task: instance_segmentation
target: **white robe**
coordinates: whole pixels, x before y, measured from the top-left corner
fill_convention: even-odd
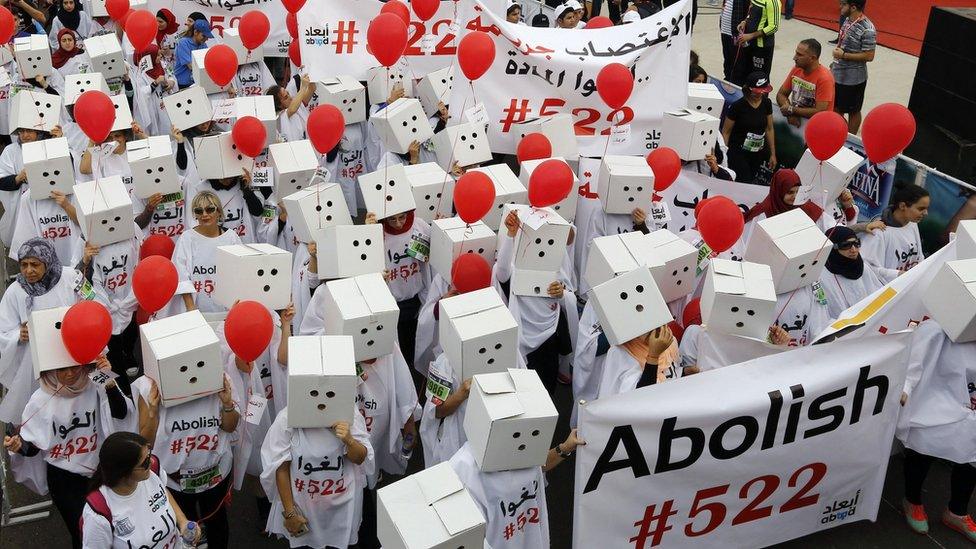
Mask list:
[[[450,459],[467,440],[463,428],[463,424],[467,401],[462,402],[453,413],[442,418],[436,418],[436,406],[428,392],[427,399],[424,405],[419,429],[424,455],[424,464],[426,469]],[[428,376],[432,373],[442,380],[450,380],[450,390],[452,395],[456,392],[462,382],[449,362],[446,355],[442,353],[429,365]]]
[[[783,293],[778,295],[776,309],[779,317],[774,321],[790,334],[789,346],[804,346],[812,343],[814,337],[820,334],[828,325],[831,318],[828,311],[827,303],[822,303],[812,286],[805,286],[793,291]]]
[[[924,256],[919,230],[917,223],[909,223],[901,227],[888,226],[886,229],[864,234],[862,241],[861,254],[865,261],[874,267],[883,282],[888,283],[923,260]]]
[[[112,333],[117,336],[128,326],[139,305],[135,296],[132,280],[139,257],[142,238],[141,231],[136,230],[136,237],[100,247],[99,252],[93,257],[91,266],[92,272],[91,282],[95,295],[95,300],[105,306],[112,317]],[[84,253],[84,243],[79,239],[75,246],[71,262],[77,265],[82,261]]]
[[[395,475],[403,474],[406,470],[407,461],[402,455],[403,437],[401,431],[403,427],[413,415],[418,406],[418,398],[409,368],[402,356],[398,344],[395,344],[393,353],[379,358],[372,364],[361,363],[365,380],[359,381],[356,405],[360,413],[365,417],[367,430],[376,456],[376,470]],[[370,487],[375,486],[376,477],[369,477]]]
[[[440,351],[438,340],[438,320],[434,314],[434,310],[442,297],[448,292],[450,285],[440,274],[434,273],[428,288],[426,298],[419,312],[415,344],[414,369],[426,376],[428,365]]]
[[[884,284],[875,272],[871,265],[865,262],[862,276],[857,279],[850,279],[840,275],[836,275],[825,269],[821,273],[820,282],[827,298],[828,314],[831,319],[835,319],[844,311],[883,286]]]
[[[9,247],[14,230],[17,213],[20,203],[21,196],[27,189],[26,182],[20,189],[13,191],[0,191],[0,203],[3,207],[3,213],[0,219],[0,241]],[[22,147],[17,138],[12,135],[12,143],[6,146],[0,154],[0,177],[20,174],[23,169]],[[9,101],[0,101],[0,108],[8,108]],[[2,128],[6,130],[7,126],[4,120]],[[0,96],[5,98],[4,94]]]
[[[573,408],[570,421],[571,426],[577,425],[578,407],[580,400],[589,401],[594,399],[598,396],[606,352],[599,352],[601,338],[603,331],[593,304],[587,303],[584,307],[580,318],[573,363],[573,375],[572,379],[573,393]]]
[[[216,248],[224,245],[242,244],[241,240],[234,231],[227,230],[217,237],[211,238],[202,235],[195,230],[187,230],[177,241],[172,260],[177,269],[181,282],[190,281],[196,290],[194,301],[201,312],[219,312],[227,309],[216,303],[212,296],[216,282]]]
[[[71,261],[74,248],[81,242],[81,231],[71,220],[66,211],[62,208],[52,199],[33,200],[29,192],[24,192],[20,197],[20,205],[16,208],[17,219],[11,239],[9,257],[14,260],[21,245],[31,238],[43,238],[52,244],[62,265],[69,267],[73,265]]]

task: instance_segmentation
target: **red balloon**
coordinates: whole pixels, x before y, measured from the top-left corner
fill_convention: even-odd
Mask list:
[[[6,7],[0,6],[0,44],[5,44],[11,40],[15,30],[15,22],[12,13]]]
[[[175,247],[175,242],[170,238],[161,234],[153,234],[146,238],[143,242],[140,248],[140,260],[155,256],[161,256],[171,260]]]
[[[550,159],[539,164],[532,172],[529,180],[528,197],[530,205],[538,208],[547,207],[558,203],[567,197],[572,190],[573,178],[573,171],[565,161]]]
[[[288,32],[292,39],[298,39],[297,20],[297,15],[293,13],[288,13],[285,18],[286,26]]]
[[[821,161],[826,161],[835,155],[843,146],[846,140],[848,132],[848,124],[840,114],[832,111],[821,111],[810,118],[805,127],[805,138],[809,149],[814,157]]]
[[[130,9],[123,14],[117,21],[118,27],[122,28],[124,31],[127,20],[130,15],[134,14],[136,10],[130,8]]]
[[[421,21],[426,21],[432,18],[438,9],[440,4],[439,0],[412,0],[410,2],[414,12]]]
[[[694,215],[696,222],[699,218],[700,212],[701,210],[710,198],[706,198],[699,201],[695,206],[694,211]]]
[[[154,14],[146,10],[136,10],[127,17],[124,25],[125,33],[136,52],[144,51],[149,44],[155,39],[158,28],[158,24]]]
[[[474,31],[464,36],[459,43],[457,50],[457,59],[463,73],[471,81],[477,80],[491,67],[495,57],[495,43],[487,33],[480,31]]]
[[[586,29],[595,29],[611,27],[613,26],[612,20],[607,17],[603,16],[595,16],[590,19],[585,26]]]
[[[744,225],[744,219],[742,211],[735,202],[724,196],[717,196],[709,199],[707,204],[703,205],[700,211],[697,224],[698,230],[706,244],[716,253],[725,251],[732,247],[741,237]]]
[[[542,133],[535,132],[525,135],[518,144],[516,153],[518,161],[521,162],[532,160],[548,158],[552,156],[552,148],[550,140]]]
[[[133,291],[138,302],[143,309],[151,314],[163,308],[174,296],[178,283],[178,273],[172,261],[162,256],[155,255],[139,261],[134,271],[132,279]]]
[[[106,139],[115,121],[115,107],[110,98],[100,90],[90,90],[82,93],[76,101],[73,109],[75,120],[84,133],[95,143],[101,143]]]
[[[105,306],[94,300],[81,301],[70,307],[63,317],[61,324],[61,335],[64,345],[73,359],[79,364],[88,364],[93,362],[104,350],[112,334],[112,322],[111,317]]]
[[[231,47],[223,44],[219,44],[209,48],[204,57],[204,64],[206,72],[212,81],[218,86],[222,87],[227,85],[233,78],[237,71],[239,61],[235,52]]]
[[[225,338],[229,346],[238,358],[245,362],[251,362],[257,359],[267,348],[272,339],[273,329],[272,319],[266,308],[258,302],[252,301],[240,301],[229,310],[224,325]]]
[[[390,67],[400,59],[407,45],[407,26],[398,15],[391,13],[381,13],[370,22],[367,32],[367,44],[368,50],[383,66]]]
[[[677,154],[673,149],[666,147],[660,147],[649,153],[646,157],[647,164],[651,167],[655,177],[654,184],[654,188],[656,192],[662,192],[668,188],[677,178],[681,169],[681,160]]]
[[[253,158],[261,154],[266,145],[267,133],[266,129],[261,121],[253,116],[245,116],[237,119],[232,129],[232,138],[233,142],[242,153],[247,156]]]
[[[118,21],[124,17],[130,9],[130,5],[129,0],[106,0],[104,6],[109,16],[112,20]]]
[[[408,7],[398,0],[390,0],[381,7],[380,14],[391,13],[395,15],[401,19],[405,25],[409,25],[410,19],[410,12]]]
[[[916,122],[911,112],[904,106],[893,103],[887,103],[878,106],[871,110],[864,119],[862,130],[862,141],[869,160],[875,164],[886,161],[900,154],[913,140],[916,130]]]
[[[479,171],[469,171],[460,177],[456,184],[453,197],[455,208],[459,217],[467,223],[473,223],[482,219],[492,208],[495,198],[494,182],[484,173]]]
[[[281,0],[283,5],[289,13],[297,14],[304,5],[307,0]]]
[[[242,43],[247,50],[257,50],[263,44],[270,34],[270,22],[267,16],[263,12],[256,10],[250,10],[243,15],[238,24],[239,35]]]
[[[458,292],[462,294],[489,287],[491,283],[491,267],[488,263],[480,254],[473,253],[461,253],[453,263],[451,271],[451,284]]]
[[[598,93],[608,107],[614,109],[618,109],[626,103],[632,92],[634,84],[633,75],[627,67],[619,63],[610,63],[603,67],[597,75],[596,86]]]
[[[306,128],[308,136],[316,150],[321,154],[325,154],[333,149],[339,142],[344,132],[345,122],[341,111],[333,105],[321,104],[313,109],[309,116]]]
[[[301,53],[298,40],[292,40],[290,44],[289,43],[288,54],[289,58],[294,65],[298,67],[302,67],[302,60]]]

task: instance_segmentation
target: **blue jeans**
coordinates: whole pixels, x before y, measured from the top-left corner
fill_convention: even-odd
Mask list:
[[[797,0],[784,0],[784,17],[789,18],[793,16],[795,1]]]

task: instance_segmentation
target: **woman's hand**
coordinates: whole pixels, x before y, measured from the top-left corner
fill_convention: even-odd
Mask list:
[[[393,87],[391,91],[390,95],[387,100],[387,105],[391,104],[397,100],[397,99],[405,97],[404,89],[402,84],[398,82]]]
[[[294,304],[290,302],[286,307],[278,312],[281,319],[282,324],[292,325],[291,324],[296,314]]]
[[[284,525],[291,536],[299,536],[307,531],[307,526],[308,522],[306,518],[296,513],[295,515],[284,520]]]
[[[841,204],[844,208],[850,208],[854,206],[854,202],[852,194],[849,190],[845,188],[841,193],[839,197]]]
[[[671,345],[674,339],[673,335],[669,327],[666,325],[655,329],[648,333],[647,337],[648,351],[646,362],[656,364],[661,354],[665,352]]]
[[[63,209],[66,209],[69,204],[69,200],[66,195],[62,192],[57,190],[52,190],[50,193],[50,197],[57,205]]]
[[[567,453],[575,451],[578,446],[587,444],[578,437],[578,431],[574,427],[570,432],[566,439],[560,444],[557,450],[563,453]]]
[[[111,364],[106,355],[102,354],[97,357],[94,363],[97,370],[105,372],[111,372],[112,370]],[[114,379],[110,379],[105,385],[106,388],[109,389],[116,387],[116,382]]]
[[[22,446],[22,438],[18,435],[11,436],[5,436],[3,442],[4,447],[6,448],[8,452],[12,454],[17,453],[21,450]]]
[[[867,233],[874,234],[874,230],[880,230],[884,231],[887,226],[883,221],[879,220],[875,220],[867,224],[866,229]]]
[[[170,134],[177,143],[183,143],[185,140],[183,133],[174,126],[171,126],[171,130]]]
[[[634,209],[631,213],[632,218],[634,225],[643,225],[646,221],[647,214],[643,209],[638,207]]]
[[[769,329],[769,341],[775,345],[782,346],[788,345],[791,339],[789,333],[781,327],[777,325],[772,325]]]
[[[25,343],[29,342],[29,333],[27,323],[22,323],[19,332],[19,341]]]
[[[337,438],[347,446],[353,443],[355,439],[352,437],[349,423],[344,421],[339,421],[332,425],[331,429]]]
[[[62,127],[59,125],[55,125],[52,129],[50,133],[52,137],[56,138],[60,138],[64,136]]]
[[[231,407],[233,404],[232,394],[230,381],[229,377],[225,373],[223,380],[223,386],[222,390],[217,393],[222,403],[225,408]]]
[[[364,219],[364,223],[367,224],[376,224],[377,222],[377,217],[375,213],[371,212],[367,212],[367,213]]]
[[[771,171],[775,171],[777,166],[778,166],[778,160],[775,154],[771,154],[767,162],[768,166]]]
[[[161,400],[161,396],[159,391],[158,386],[155,381],[151,380],[151,385],[148,397],[146,403],[148,406],[150,411],[154,413],[158,411]]]
[[[565,288],[565,284],[558,281],[554,281],[549,285],[547,290],[549,297],[559,299],[563,297]]]
[[[155,211],[156,207],[161,203],[163,196],[161,193],[154,193],[147,199],[146,210],[147,212],[151,212]]]
[[[88,242],[85,243],[84,253],[82,261],[86,266],[91,264],[92,259],[100,252],[100,248]]]
[[[419,163],[420,141],[415,140],[410,143],[408,150],[410,164],[413,165]]]
[[[251,188],[252,176],[250,171],[242,167],[242,176],[243,188],[247,189]]]
[[[133,122],[131,126],[132,131],[135,138],[140,140],[147,139],[147,136],[144,131],[138,123]]]
[[[21,169],[15,177],[15,182],[19,185],[20,185],[27,181],[27,176],[26,169]]]
[[[504,226],[506,227],[509,238],[514,238],[517,233],[521,223],[516,210],[512,209],[507,215],[504,222]]]
[[[317,246],[316,242],[310,242],[306,244],[306,247],[310,255],[310,258],[315,259],[317,254]]]

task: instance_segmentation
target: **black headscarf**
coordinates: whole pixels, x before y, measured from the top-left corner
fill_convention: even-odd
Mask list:
[[[70,12],[66,10],[60,5],[56,16],[64,28],[67,28],[77,32],[80,24],[80,12],[81,8],[80,4],[80,0],[77,0],[74,9]]]
[[[834,247],[830,252],[825,264],[825,268],[832,273],[853,280],[857,280],[863,275],[864,265],[863,259],[859,254],[857,259],[851,259],[844,256]],[[845,226],[836,226],[827,231],[828,237],[835,246],[856,237],[856,232]]]

